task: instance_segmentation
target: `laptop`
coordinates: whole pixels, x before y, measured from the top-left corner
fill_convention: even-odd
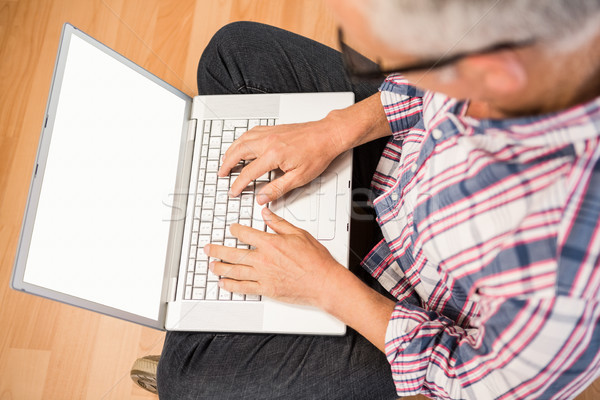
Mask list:
[[[232,142],[256,125],[272,125],[318,120],[332,110],[352,105],[353,93],[281,94],[197,96],[193,99],[69,24],[64,25],[11,280],[11,288],[162,330],[344,335],[346,325],[316,308],[286,304],[264,297],[218,291],[216,277],[206,270],[208,260],[201,247],[206,242],[249,248],[231,236],[228,226],[235,222],[266,230],[253,196],[260,187],[278,176],[276,170],[256,180],[235,200],[222,195],[236,176],[224,178],[215,176],[222,154]],[[342,265],[348,268],[351,172],[351,152],[339,156],[322,175],[308,185],[296,189],[269,205],[274,212],[314,235]]]

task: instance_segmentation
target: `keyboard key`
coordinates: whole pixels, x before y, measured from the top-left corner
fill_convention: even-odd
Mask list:
[[[267,126],[268,124],[268,120],[266,119],[261,119],[260,122],[260,126]]]
[[[194,219],[193,222],[192,231],[194,232],[198,232],[199,230],[200,221],[198,219]]]
[[[202,247],[199,247],[197,253],[196,260],[202,262],[208,262],[208,257],[204,251]]]
[[[231,131],[235,129],[236,128],[246,128],[248,124],[248,120],[226,120],[224,121],[223,130],[226,131]]]
[[[203,200],[203,196],[202,194],[198,194],[196,197],[196,206],[200,206],[202,204]]]
[[[218,284],[215,280],[214,282],[208,282],[206,289],[206,293],[205,298],[207,300],[217,300],[218,296]]]
[[[189,257],[193,259],[196,258],[197,251],[197,247],[195,246],[191,246],[190,248]]]
[[[205,158],[201,158],[199,168],[202,169],[206,169],[207,167],[207,159]]]
[[[228,212],[226,216],[226,222],[227,224],[236,223],[239,219],[240,215],[238,213],[232,212]]]
[[[216,203],[218,204],[223,203],[227,204],[229,200],[229,197],[227,192],[225,191],[221,192],[217,192],[216,199]]]
[[[219,120],[214,120],[216,121],[212,121],[211,134],[211,136],[221,136],[223,128],[223,121]]]
[[[245,206],[240,208],[240,219],[250,219],[252,218],[252,214],[253,208],[251,207]]]
[[[245,300],[245,296],[242,294],[236,293],[232,293],[232,300],[235,301],[243,301]]]
[[[193,288],[192,291],[192,299],[195,300],[203,300],[205,295],[205,288]]]
[[[204,209],[203,208],[201,217],[202,221],[212,221],[214,213],[213,209],[211,208],[209,209]]]
[[[225,216],[227,211],[227,204],[216,204],[215,207],[215,216]]]
[[[249,219],[240,219],[238,223],[241,225],[250,227],[251,225],[251,220]]]
[[[220,148],[213,148],[207,150],[207,155],[209,160],[220,160]]]
[[[213,223],[213,229],[224,229],[226,224],[225,219],[223,216],[218,216],[214,218]]]
[[[209,150],[208,145],[203,145],[201,149],[201,157],[206,157],[208,156],[208,152]]]
[[[211,242],[222,242],[224,239],[224,229],[214,229],[212,233],[211,240]]]
[[[207,275],[203,274],[195,274],[193,286],[196,287],[202,287],[202,288],[206,287],[207,283]]]
[[[210,235],[212,232],[212,221],[201,222],[199,233],[202,235]]]
[[[188,271],[194,271],[195,269],[195,263],[196,263],[195,259],[194,259],[190,259],[188,263]],[[194,253],[194,258],[195,258],[195,254]],[[190,253],[191,255],[191,252]]]
[[[204,123],[204,128],[203,132],[208,133],[206,132],[210,132],[211,126],[211,121],[209,120],[205,120]]]
[[[256,202],[254,202],[253,216],[252,221],[252,227],[256,229],[264,231],[266,226],[266,225],[263,220],[261,210],[266,207],[264,205],[260,205]]]
[[[252,228],[253,228],[260,231],[266,231],[266,224],[261,220],[256,218],[252,220]]]
[[[199,219],[201,218],[201,207],[195,207],[194,212],[194,218]]]
[[[208,169],[210,171],[216,171],[219,169],[219,165],[217,160],[207,160],[206,165],[206,169]]]
[[[236,248],[237,244],[237,240],[235,239],[230,238],[226,238],[224,241],[224,246],[234,248]]]
[[[224,131],[223,134],[222,139],[222,143],[232,143],[234,140],[234,133],[233,129],[229,131]]]
[[[186,286],[188,285],[192,285],[193,283],[194,273],[192,272],[188,272],[186,278]]]
[[[261,296],[259,295],[255,295],[247,294],[246,296],[246,300],[249,301],[259,301],[261,300]]]
[[[184,299],[186,300],[190,300],[192,295],[192,287],[190,286],[186,286],[185,288]]]
[[[215,137],[211,137],[210,140],[209,145],[209,149],[220,148],[221,146],[221,137],[217,137],[219,136]]]
[[[219,288],[219,300],[231,300],[231,292],[229,292],[222,288]]]
[[[227,193],[229,189],[229,178],[219,178],[217,182],[217,190],[220,191]]]
[[[254,201],[254,197],[253,193],[242,193],[240,201],[241,201],[241,205],[242,207],[249,206],[253,206]]]
[[[197,262],[196,260],[195,270],[196,274],[200,273],[201,274],[207,274],[208,270],[208,260],[202,261],[198,260]]]
[[[232,144],[233,143],[222,143],[221,148],[221,154],[225,154],[228,150]]]
[[[233,212],[238,213],[240,210],[240,200],[236,198],[229,198],[228,208],[228,212]]]
[[[196,246],[197,246],[198,242],[198,237],[197,233],[194,233],[194,231],[191,235],[191,245]]]
[[[203,249],[205,245],[210,243],[211,237],[202,235],[203,236],[199,236],[198,244],[199,252],[197,253],[200,253],[200,250],[204,255]],[[200,258],[199,256],[196,258]]]
[[[215,197],[205,197],[203,200],[202,207],[205,209],[214,209],[215,205]]]
[[[217,180],[218,176],[217,177],[217,172],[208,172],[206,173],[205,184],[208,185],[212,185],[217,184]]]

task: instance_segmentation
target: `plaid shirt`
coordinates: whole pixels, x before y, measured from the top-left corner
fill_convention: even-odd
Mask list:
[[[464,115],[468,104],[439,94],[419,91],[397,75],[392,75],[381,85],[381,98],[393,132],[371,183],[377,197],[374,203],[384,238],[363,261],[363,265],[398,301],[386,331],[386,350],[399,396],[421,393],[436,398],[500,399],[533,398],[573,398],[600,374],[600,138],[600,97],[590,103],[545,116],[504,120],[476,120]]]

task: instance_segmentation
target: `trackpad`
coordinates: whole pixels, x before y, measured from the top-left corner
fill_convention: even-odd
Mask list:
[[[294,225],[306,230],[313,236],[320,240],[332,240],[335,235],[336,200],[337,182],[337,174],[331,173],[322,175],[306,185],[295,189],[287,194],[281,199],[275,202],[271,206],[272,210]]]

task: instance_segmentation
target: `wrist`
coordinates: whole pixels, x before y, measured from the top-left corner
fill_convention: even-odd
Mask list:
[[[347,108],[330,112],[325,119],[329,124],[328,129],[332,134],[332,144],[337,155],[365,143],[381,137],[390,136],[392,133],[381,100],[381,95],[377,93],[368,98]]]
[[[340,320],[360,333],[383,352],[385,347],[385,336],[388,324],[395,306],[395,302],[380,294],[368,286],[346,268],[340,266],[340,270],[334,270],[327,277],[327,290],[322,294],[319,302],[320,306],[324,311]]]

